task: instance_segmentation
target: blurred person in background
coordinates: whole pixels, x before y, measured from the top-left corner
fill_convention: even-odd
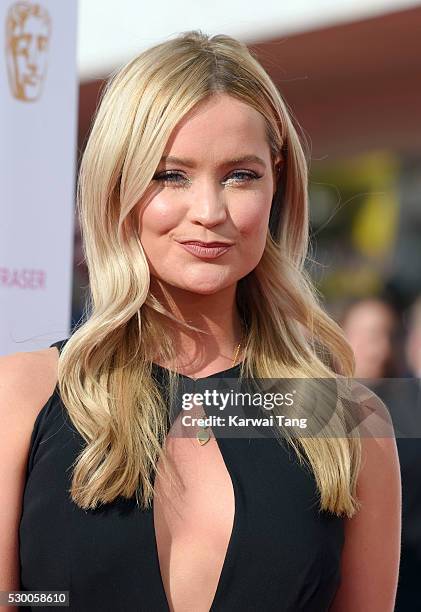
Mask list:
[[[421,370],[421,298],[417,299],[409,312],[407,338],[404,343],[403,317],[391,304],[384,300],[370,297],[350,303],[343,313],[340,322],[353,349],[356,362],[356,378],[371,379],[362,381],[375,391],[388,407],[394,425],[401,470],[402,494],[402,524],[401,557],[398,587],[395,605],[395,612],[421,612],[421,437],[421,410],[419,381],[399,378],[408,374],[408,369],[419,377]]]
[[[355,378],[389,378],[397,376],[401,371],[401,357],[402,349],[399,343],[401,335],[399,331],[400,325],[400,318],[393,306],[380,298],[372,297],[352,302],[346,309],[342,317],[341,323],[348,340],[353,348],[356,361]]]

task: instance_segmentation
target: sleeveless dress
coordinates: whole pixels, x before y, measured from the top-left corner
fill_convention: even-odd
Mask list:
[[[31,438],[19,531],[21,590],[69,591],[69,609],[78,612],[168,612],[169,608],[161,576],[154,528],[153,509],[141,510],[134,499],[119,498],[94,510],[82,510],[70,499],[71,467],[85,442],[70,420],[56,385],[54,392],[37,416]],[[233,485],[235,504],[233,527],[210,612],[279,612],[320,612],[328,610],[340,583],[340,563],[344,540],[343,518],[318,510],[318,492],[313,474],[299,463],[293,451],[272,438],[239,439],[220,437],[214,434]],[[239,365],[209,377],[238,377]],[[158,382],[164,380],[165,368],[153,363],[153,370]],[[187,385],[195,385],[193,379],[180,374],[180,379]],[[21,610],[44,610],[43,606],[20,606]],[[61,349],[67,339],[50,345]]]

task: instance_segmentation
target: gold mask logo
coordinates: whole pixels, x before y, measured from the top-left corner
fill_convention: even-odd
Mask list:
[[[51,28],[51,21],[48,11],[39,4],[33,4],[28,2],[20,1],[11,5],[6,16],[6,31],[5,48],[8,76],[11,93],[16,99],[27,102],[37,101],[40,96],[47,69],[47,59]]]

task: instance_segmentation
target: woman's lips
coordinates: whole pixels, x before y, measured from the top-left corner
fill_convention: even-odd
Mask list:
[[[197,244],[179,243],[181,247],[182,247],[187,251],[200,258],[212,259],[216,258],[227,252],[234,245],[207,247]]]

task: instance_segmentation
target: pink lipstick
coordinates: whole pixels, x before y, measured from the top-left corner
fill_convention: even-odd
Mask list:
[[[196,243],[192,242],[190,243],[179,243],[185,250],[200,258],[212,259],[220,256],[228,251],[232,246],[228,244],[224,245],[221,244],[213,246],[205,245],[201,243]]]

